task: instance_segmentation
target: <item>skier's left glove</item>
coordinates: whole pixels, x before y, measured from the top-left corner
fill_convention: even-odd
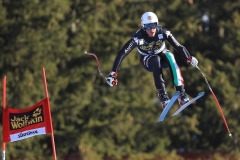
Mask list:
[[[111,71],[107,79],[107,83],[112,87],[116,86],[118,82],[117,78],[115,77],[117,77],[117,73],[112,71]]]
[[[198,61],[195,57],[191,56],[193,57],[189,57],[187,60],[187,63],[193,66],[194,67],[196,67],[198,65]]]

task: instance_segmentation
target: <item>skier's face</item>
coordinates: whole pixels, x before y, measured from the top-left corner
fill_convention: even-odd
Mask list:
[[[156,28],[152,29],[154,28],[147,30],[146,28],[146,31],[149,37],[154,37],[156,34]]]
[[[156,29],[158,25],[156,24],[158,23],[150,23],[148,24],[144,24],[144,27],[143,27],[146,31],[149,36],[150,37],[154,37],[156,33]]]

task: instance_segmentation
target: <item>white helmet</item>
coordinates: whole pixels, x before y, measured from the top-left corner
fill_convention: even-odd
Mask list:
[[[142,15],[141,20],[141,24],[143,28],[145,24],[153,23],[157,23],[158,25],[158,18],[155,13],[151,12],[146,12]]]

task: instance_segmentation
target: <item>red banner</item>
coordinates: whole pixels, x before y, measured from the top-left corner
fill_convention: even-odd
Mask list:
[[[48,104],[48,98],[42,100],[34,105],[28,108],[24,109],[16,109],[8,108],[6,107],[3,112],[3,141],[6,142],[11,142],[20,140],[24,139],[38,135],[49,133],[52,133],[51,125],[50,114],[49,112],[50,108]]]

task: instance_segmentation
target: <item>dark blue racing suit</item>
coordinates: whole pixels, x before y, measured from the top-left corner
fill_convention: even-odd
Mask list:
[[[154,81],[156,89],[159,90],[165,89],[165,83],[163,75],[162,68],[169,67],[172,78],[172,82],[174,86],[182,86],[184,83],[184,81],[179,68],[177,64],[173,54],[166,48],[165,41],[166,39],[170,43],[182,58],[187,61],[191,56],[185,47],[180,44],[171,33],[171,32],[162,26],[158,26],[155,37],[149,37],[144,29],[139,29],[129,41],[127,41],[123,47],[118,53],[113,64],[112,71],[117,72],[120,66],[123,59],[136,47],[140,55],[140,62],[144,68],[148,71],[153,72]]]

